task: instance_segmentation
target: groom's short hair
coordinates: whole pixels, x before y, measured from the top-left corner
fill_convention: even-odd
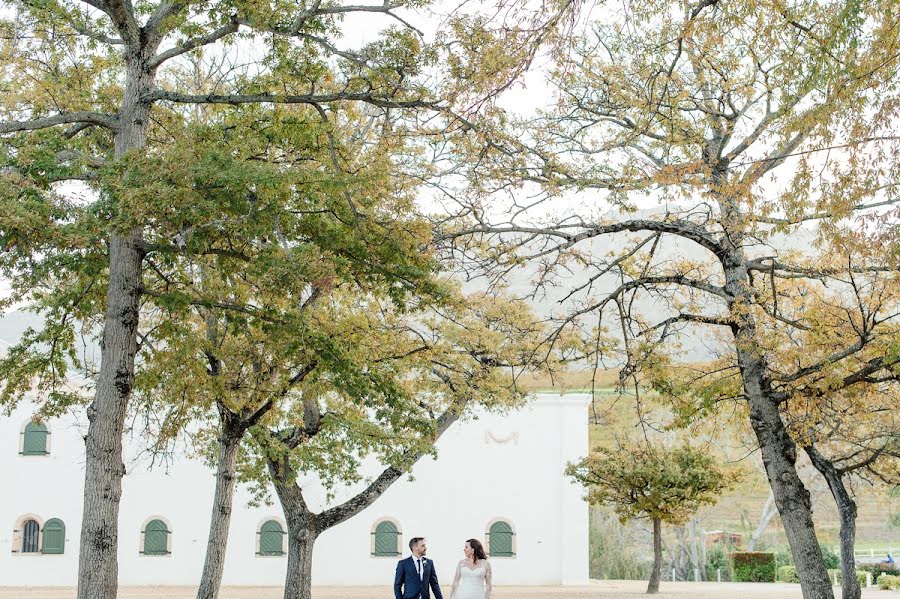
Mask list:
[[[424,537],[412,537],[409,542],[409,546],[410,550],[414,550],[412,549],[417,546],[419,542],[424,540]]]

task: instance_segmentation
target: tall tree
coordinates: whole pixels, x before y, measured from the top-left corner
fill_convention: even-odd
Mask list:
[[[2,22],[3,94],[0,134],[4,135],[3,236],[4,245],[3,270],[15,286],[10,301],[25,301],[48,318],[43,331],[29,334],[15,354],[23,360],[16,371],[23,379],[4,378],[4,393],[9,399],[21,394],[22,382],[38,376],[55,410],[71,397],[59,392],[68,357],[73,357],[73,323],[88,323],[101,329],[101,359],[88,416],[84,502],[79,561],[79,599],[113,598],[117,589],[118,512],[123,472],[121,435],[134,380],[141,314],[154,302],[143,291],[149,252],[145,233],[154,223],[144,219],[141,207],[125,203],[118,187],[105,185],[98,173],[118,169],[123,182],[135,173],[128,167],[155,145],[154,125],[166,126],[167,114],[179,105],[300,104],[319,106],[344,102],[359,102],[392,109],[432,106],[416,81],[423,48],[413,29],[394,11],[417,4],[403,2],[347,6],[327,1],[291,4],[226,2],[194,4],[174,0],[137,4],[120,0],[85,1],[14,2]],[[239,52],[241,43],[253,43],[264,50],[238,93],[182,93],[168,88],[163,77],[167,63],[202,48]],[[352,14],[381,15],[397,25],[358,53],[341,49],[337,40],[344,17]],[[94,200],[82,201],[59,182],[86,181],[96,195]]]
[[[658,593],[659,588],[663,555],[661,526],[663,522],[671,524],[683,524],[704,505],[714,504],[720,495],[736,480],[735,476],[719,466],[710,454],[688,446],[669,448],[651,448],[646,445],[632,444],[623,447],[599,448],[583,460],[568,467],[567,474],[587,488],[587,502],[611,505],[622,521],[634,518],[649,518],[653,526],[654,563],[647,589],[648,594]]]
[[[585,27],[588,33],[556,47],[557,66],[551,78],[559,104],[533,120],[506,115],[480,126],[460,147],[467,155],[471,193],[456,212],[467,224],[456,223],[445,233],[449,251],[464,253],[501,276],[522,263],[532,264],[536,292],[545,291],[561,303],[556,331],[578,330],[586,337],[620,331],[624,344],[623,380],[637,382],[692,337],[730,353],[728,393],[745,403],[807,599],[833,596],[811,517],[809,495],[796,471],[797,447],[785,425],[781,407],[801,387],[835,391],[890,374],[897,365],[895,300],[885,301],[897,287],[898,257],[893,216],[897,203],[897,68],[900,57],[895,2],[819,1],[787,6],[780,2],[727,3],[710,0],[686,3],[640,0],[612,9]],[[813,287],[820,299],[800,319],[784,312],[787,295],[795,293],[797,307]],[[830,319],[815,328],[816,310],[832,302],[836,311],[848,310],[840,326]],[[489,60],[465,44],[455,60],[471,68]],[[773,337],[796,340],[788,361],[780,361]],[[553,296],[561,274],[577,273],[577,283]],[[855,309],[854,280],[866,307],[862,313]],[[588,363],[611,356],[586,354]],[[487,25],[476,33],[491,38]]]

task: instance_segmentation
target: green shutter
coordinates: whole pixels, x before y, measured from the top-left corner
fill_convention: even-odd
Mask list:
[[[510,557],[514,555],[513,548],[513,532],[511,526],[505,522],[502,521],[494,523],[490,528],[489,533],[489,552],[489,556]]]
[[[153,520],[145,526],[144,539],[144,549],[143,553],[147,555],[164,555],[168,554],[168,538],[169,532],[165,523],[160,520]]]
[[[47,455],[47,441],[48,429],[42,424],[30,422],[26,426],[24,432],[23,455]]]
[[[399,532],[396,526],[390,521],[383,521],[377,525],[374,534],[375,539],[373,556],[400,556],[399,545]]]
[[[284,555],[284,532],[279,522],[271,520],[264,523],[260,530],[260,547],[259,554],[267,556],[277,556]]]
[[[60,520],[55,518],[48,521],[45,525],[43,530],[42,545],[42,553],[47,554],[63,554],[65,541],[65,528],[64,523]]]

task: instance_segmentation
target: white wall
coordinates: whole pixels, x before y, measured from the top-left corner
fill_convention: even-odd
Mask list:
[[[504,416],[488,415],[454,425],[438,443],[439,459],[423,458],[413,469],[414,481],[400,480],[367,510],[322,535],[316,543],[313,572],[313,584],[356,585],[385,585],[391,582],[397,559],[370,557],[370,537],[374,523],[385,516],[400,522],[403,548],[412,536],[425,536],[442,583],[448,585],[466,538],[483,539],[489,521],[503,517],[516,527],[516,558],[493,558],[494,580],[499,585],[584,584],[588,577],[588,510],[579,488],[561,474],[566,463],[582,457],[588,450],[587,395],[542,395],[520,411]],[[0,585],[75,585],[83,484],[83,425],[75,417],[51,421],[51,454],[47,456],[19,456],[19,432],[31,413],[27,406],[0,420],[0,470],[7,475],[0,499]],[[127,461],[120,514],[119,551],[121,584],[196,584],[202,569],[214,483],[213,472],[200,462],[182,458],[165,470],[158,466],[149,472],[144,461]],[[277,585],[283,581],[286,557],[256,557],[256,533],[261,523],[273,517],[283,521],[279,504],[258,508],[247,507],[248,494],[242,490],[236,495],[223,584],[244,585]],[[12,533],[17,520],[25,513],[37,514],[43,521],[56,517],[64,521],[68,530],[64,556],[13,554]],[[141,525],[154,515],[169,521],[172,532],[172,556],[142,556],[139,552]],[[320,510],[324,494],[310,506]],[[316,484],[306,491],[315,495]]]

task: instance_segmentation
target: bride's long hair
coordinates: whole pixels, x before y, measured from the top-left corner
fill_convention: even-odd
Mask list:
[[[476,563],[480,560],[487,560],[487,555],[481,542],[476,539],[469,539],[466,541],[473,550],[474,552],[474,562]]]

